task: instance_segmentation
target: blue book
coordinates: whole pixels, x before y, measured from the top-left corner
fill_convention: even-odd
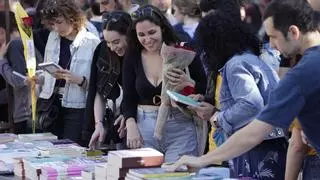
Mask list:
[[[187,96],[185,96],[176,92],[168,90],[167,89],[167,93],[171,99],[172,98],[175,101],[186,105],[195,107],[199,107],[201,103]]]

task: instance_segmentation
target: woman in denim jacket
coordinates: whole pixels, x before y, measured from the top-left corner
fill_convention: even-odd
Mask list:
[[[62,69],[53,74],[45,72],[41,78],[43,82],[40,93],[39,98],[44,99],[54,98],[57,109],[55,122],[47,130],[58,136],[58,138],[67,138],[79,143],[81,142],[81,135],[84,112],[90,76],[90,68],[94,51],[100,40],[94,35],[86,30],[85,25],[86,22],[85,17],[80,8],[71,0],[49,0],[41,11],[41,18],[51,26],[53,31],[49,35],[45,49],[44,62],[53,62],[60,65]]]
[[[211,68],[219,72],[222,78],[221,88],[219,94],[220,110],[218,110],[211,105],[203,102],[200,108],[193,109],[203,118],[210,121],[213,126],[223,130],[226,136],[230,136],[235,132],[245,126],[254,119],[268,102],[269,93],[276,87],[279,79],[275,72],[258,57],[260,53],[260,43],[258,39],[247,26],[239,20],[236,20],[226,13],[219,10],[203,19],[200,23],[197,31],[199,43],[204,49],[210,58],[208,63]],[[230,164],[235,177],[248,177],[258,179],[284,179],[285,162],[287,145],[282,129],[275,128],[273,132],[258,146],[244,154],[234,159]]]
[[[115,143],[121,145],[121,141],[120,137],[124,137],[124,120],[119,105],[122,99],[122,88],[121,90],[122,82],[122,70],[123,58],[127,50],[127,34],[132,23],[131,17],[128,13],[120,11],[116,11],[109,13],[104,13],[102,18],[103,22],[103,30],[104,40],[98,46],[95,51],[91,68],[89,91],[87,102],[86,117],[83,134],[84,139],[88,144],[88,138],[91,138],[88,146],[92,149],[96,148],[97,145],[105,140],[105,144],[110,144],[111,139]],[[121,126],[119,127],[114,126],[114,120]],[[118,116],[117,120],[111,116]],[[109,106],[106,112],[106,104]]]

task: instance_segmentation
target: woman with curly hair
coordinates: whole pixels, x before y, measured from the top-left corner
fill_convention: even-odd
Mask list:
[[[85,28],[86,20],[82,11],[77,5],[74,0],[48,0],[41,12],[42,19],[48,23],[52,30],[49,35],[44,54],[44,62],[53,62],[60,65],[63,68],[53,73],[44,72],[42,80],[42,89],[41,89],[38,102],[44,102],[42,108],[54,104],[56,111],[51,114],[50,117],[55,117],[51,124],[45,124],[46,119],[42,119],[42,128],[55,134],[60,138],[67,138],[79,143],[81,139],[82,123],[84,115],[84,110],[86,106],[86,99],[88,90],[90,75],[90,68],[94,51],[96,47],[99,43],[99,39]],[[39,117],[46,117],[42,114],[38,114]],[[49,103],[46,106],[45,102]]]
[[[197,30],[197,40],[209,57],[207,62],[210,68],[218,72],[217,84],[218,92],[218,102],[215,107],[208,103],[203,102],[199,108],[193,108],[198,114],[207,117],[211,116],[210,121],[211,125],[221,130],[228,137],[251,122],[261,111],[268,102],[269,93],[276,87],[279,79],[276,73],[258,57],[260,53],[260,43],[257,37],[248,25],[240,21],[235,19],[227,13],[219,10],[207,16],[201,21]],[[260,179],[284,179],[285,161],[287,145],[284,133],[281,128],[275,128],[265,139],[261,144],[248,152],[234,159],[230,165],[234,172],[234,177],[248,177]],[[197,97],[202,100],[202,95]]]

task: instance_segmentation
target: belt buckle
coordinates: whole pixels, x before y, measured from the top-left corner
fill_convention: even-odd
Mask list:
[[[153,97],[152,101],[153,99],[153,103],[155,106],[159,106],[161,103],[161,96],[160,95],[157,95],[153,96]]]

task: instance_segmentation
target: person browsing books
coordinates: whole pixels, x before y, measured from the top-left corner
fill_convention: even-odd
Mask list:
[[[101,144],[105,138],[105,144],[109,144],[111,140],[115,143],[122,143],[120,137],[125,136],[124,127],[124,119],[121,110],[120,105],[122,98],[122,70],[123,58],[127,50],[127,35],[132,23],[131,16],[127,13],[120,11],[116,11],[103,14],[103,29],[104,41],[101,42],[96,49],[93,58],[93,62],[91,68],[90,82],[87,103],[86,114],[86,118],[84,127],[83,138],[87,139],[91,137],[88,147],[94,149],[100,141]],[[120,125],[119,129],[114,126],[115,121]],[[117,120],[114,118],[118,117]],[[106,109],[106,104],[108,108]]]
[[[320,44],[320,38],[319,27],[320,15],[318,11],[314,11],[306,1],[296,0],[285,0],[279,1],[275,0],[270,3],[265,12],[264,19],[264,24],[267,33],[270,38],[271,47],[278,49],[285,57],[293,57],[299,54],[302,55],[302,59],[286,74],[275,89],[271,91],[268,104],[255,120],[234,134],[220,147],[214,151],[200,157],[192,157],[188,156],[182,157],[172,168],[182,165],[188,165],[192,167],[202,167],[218,161],[227,160],[238,156],[253,148],[264,140],[265,136],[271,132],[275,126],[279,126],[287,130],[296,116],[298,118],[309,144],[319,153],[320,151],[320,143],[319,132],[320,124],[318,123],[320,108],[320,84],[319,77],[320,71],[319,66]]]
[[[154,148],[165,154],[165,162],[171,162],[177,160],[181,154],[198,154],[197,148],[198,144],[196,134],[195,124],[192,118],[186,116],[176,108],[171,108],[167,122],[164,128],[163,138],[160,140],[154,137],[155,128],[160,102],[160,97],[162,86],[163,60],[160,54],[161,48],[164,42],[168,45],[173,45],[179,41],[168,21],[160,10],[150,5],[146,5],[141,7],[131,15],[134,20],[132,32],[129,37],[129,47],[127,56],[124,60],[123,79],[123,113],[126,120],[127,136],[127,144],[129,148],[150,147]],[[195,59],[189,67],[191,77],[195,82],[195,88],[196,92],[205,92],[206,82],[205,74],[200,61]],[[185,72],[180,70],[173,70],[170,74],[171,83],[176,84],[180,84],[180,90],[182,90],[186,84],[190,84]]]
[[[206,120],[210,120],[211,123],[217,130],[213,136],[217,135],[216,133],[222,132],[224,136],[228,137],[249,124],[262,110],[268,102],[269,94],[277,86],[279,79],[275,71],[274,71],[258,57],[260,53],[260,43],[254,32],[250,29],[248,24],[243,23],[240,19],[235,19],[227,13],[219,9],[202,19],[198,27],[198,40],[201,45],[210,58],[208,63],[211,69],[217,70],[218,78],[221,78],[220,85],[218,82],[216,87],[220,87],[218,96],[219,101],[216,104],[220,110],[215,112],[215,108],[210,104],[204,102],[198,107],[192,109],[201,114],[203,109],[207,110]],[[235,178],[248,177],[256,179],[264,178],[264,175],[259,173],[267,168],[273,177],[272,179],[283,179],[284,175],[287,143],[282,129],[278,128],[274,128],[272,132],[265,136],[264,140],[255,148],[240,156],[233,159],[233,164],[232,168]],[[211,106],[211,111],[207,108]]]
[[[67,138],[79,143],[81,142],[81,135],[84,112],[86,105],[86,100],[90,76],[90,68],[94,51],[99,42],[98,38],[86,30],[85,25],[86,21],[83,13],[73,0],[48,0],[41,12],[42,19],[50,25],[53,31],[49,35],[45,49],[44,62],[54,62],[63,68],[52,74],[45,72],[39,79],[42,85],[38,101],[43,103],[38,105],[38,109],[44,108],[43,113],[38,115],[41,122],[51,124],[47,124],[44,130],[49,131],[61,138]],[[54,110],[49,116],[41,116],[43,115]],[[46,106],[51,106],[49,109],[45,109]],[[56,117],[49,119],[46,117]]]

